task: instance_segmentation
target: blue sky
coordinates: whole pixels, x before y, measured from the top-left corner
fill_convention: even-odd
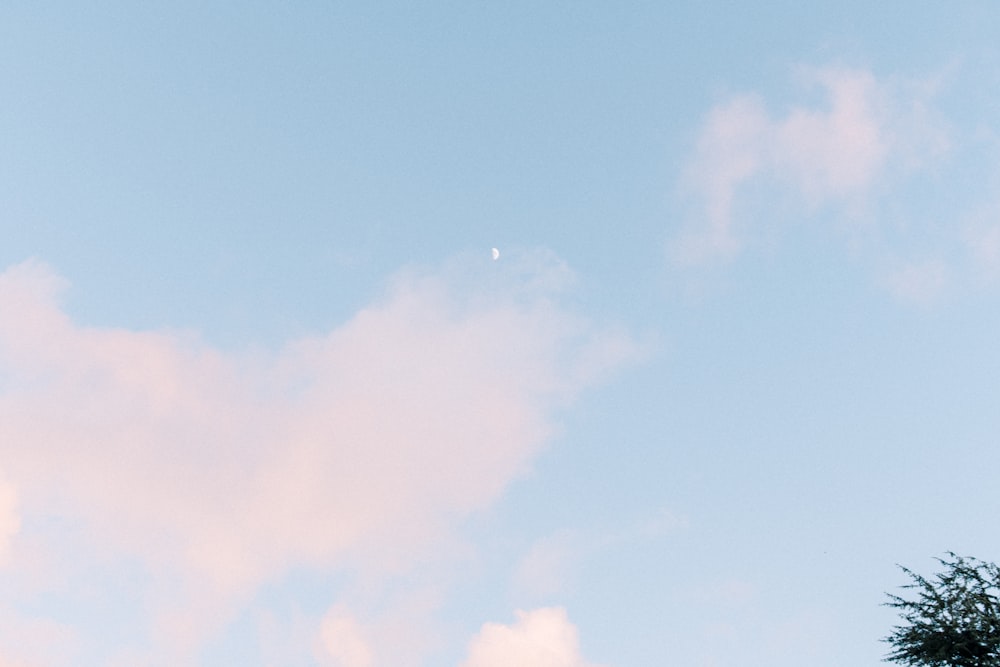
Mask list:
[[[895,563],[930,572],[945,550],[997,561],[998,390],[1000,310],[1000,51],[994,43],[1000,10],[985,1],[917,8],[909,3],[772,3],[764,8],[721,3],[256,3],[5,3],[0,18],[0,666],[249,665],[528,667],[879,665],[894,616],[879,603],[904,580]]]

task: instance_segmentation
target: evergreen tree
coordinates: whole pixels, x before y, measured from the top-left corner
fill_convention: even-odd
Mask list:
[[[904,624],[894,627],[893,633],[883,639],[894,648],[884,659],[913,667],[1000,667],[1000,568],[996,564],[958,556],[950,551],[947,559],[937,559],[945,569],[931,580],[900,566],[913,582],[902,587],[916,592],[915,600],[889,594],[890,601],[885,605],[898,609]]]

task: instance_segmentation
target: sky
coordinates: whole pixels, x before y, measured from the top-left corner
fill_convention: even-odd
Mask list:
[[[1000,560],[1000,408],[1000,46],[1000,8],[991,2],[617,2],[88,2],[10,0],[0,11],[0,667],[316,666],[321,667],[876,667],[896,618],[882,603],[908,581],[897,565],[930,574],[945,553]]]

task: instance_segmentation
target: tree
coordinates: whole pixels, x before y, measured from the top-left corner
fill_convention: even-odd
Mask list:
[[[916,599],[910,600],[891,594],[886,605],[898,609],[904,624],[894,627],[892,634],[882,640],[894,647],[884,660],[914,667],[1000,667],[1000,566],[948,552],[949,559],[937,559],[945,569],[931,580],[900,566],[913,581],[901,588],[916,590]]]

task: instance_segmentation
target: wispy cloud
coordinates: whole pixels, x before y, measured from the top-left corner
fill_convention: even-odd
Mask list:
[[[561,592],[575,576],[578,569],[578,560],[586,547],[581,544],[581,536],[572,531],[564,530],[539,540],[534,543],[518,564],[513,576],[513,587],[516,597],[545,598]]]
[[[532,605],[549,601],[558,594],[562,594],[573,588],[588,559],[615,549],[631,549],[648,542],[671,536],[687,528],[688,519],[662,507],[654,513],[629,522],[621,522],[612,529],[598,530],[562,529],[535,541],[521,558],[514,570],[512,581],[512,594],[519,603]]]
[[[754,230],[739,228],[738,200],[741,189],[752,182],[765,182],[781,189],[809,208],[836,202],[850,212],[862,208],[873,189],[884,181],[891,166],[909,170],[947,151],[949,144],[947,129],[928,107],[932,86],[904,85],[879,80],[868,70],[832,67],[800,69],[799,76],[807,89],[819,89],[825,98],[822,105],[794,105],[785,112],[774,115],[760,95],[742,94],[725,99],[708,112],[680,187],[696,204],[690,228],[672,241],[670,250],[673,261],[684,266],[731,259],[738,254]]]
[[[1000,275],[1000,205],[995,204],[981,208],[972,215],[962,231],[962,240],[975,270],[981,279],[987,282],[994,282]]]
[[[892,295],[901,300],[924,306],[930,305],[940,298],[947,287],[948,279],[948,268],[943,260],[936,258],[917,262],[907,262],[898,265],[888,272],[885,279],[888,290]]]
[[[260,584],[295,566],[401,572],[438,549],[457,520],[495,501],[512,479],[525,472],[553,430],[552,411],[628,357],[633,348],[622,331],[602,330],[560,306],[557,289],[567,269],[545,258],[528,257],[519,265],[508,257],[511,274],[485,277],[477,267],[403,274],[383,298],[328,334],[291,341],[276,353],[236,353],[210,348],[192,334],[83,327],[59,308],[58,294],[65,284],[46,265],[29,261],[0,274],[0,446],[7,477],[18,487],[21,519],[61,515],[82,526],[86,539],[110,557],[137,558],[150,576],[142,607],[150,610],[151,651],[163,664],[189,657]],[[361,636],[336,617],[327,624],[326,639],[362,666]],[[8,539],[15,524],[5,499],[2,528]],[[10,567],[26,566],[14,537]]]

